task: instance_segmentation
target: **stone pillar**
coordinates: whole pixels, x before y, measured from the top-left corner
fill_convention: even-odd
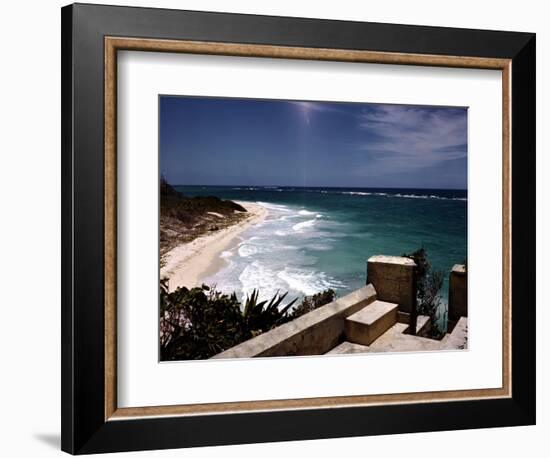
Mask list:
[[[384,301],[398,304],[398,310],[409,314],[416,311],[416,289],[415,270],[416,264],[412,259],[405,257],[377,255],[369,258],[367,264],[367,284],[371,283],[376,290],[378,299]]]
[[[448,306],[448,314],[449,324],[452,328],[457,321],[462,317],[468,317],[467,294],[467,271],[465,265],[455,264],[450,272],[449,283],[449,293],[448,297],[449,301]]]

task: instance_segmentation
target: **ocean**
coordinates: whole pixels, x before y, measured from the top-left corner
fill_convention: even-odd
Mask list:
[[[402,255],[424,246],[433,269],[444,271],[445,279],[441,294],[444,304],[447,300],[449,271],[455,263],[463,263],[467,256],[467,192],[462,190],[355,188],[215,186],[176,186],[177,190],[187,196],[210,195],[226,199],[258,203],[268,209],[269,213],[264,222],[241,233],[236,244],[220,255],[227,261],[222,269],[204,281],[227,293],[235,291],[242,299],[255,288],[260,290],[260,297],[269,298],[277,292],[288,292],[288,298],[302,297],[330,288],[340,297],[365,285],[367,259],[375,254]]]

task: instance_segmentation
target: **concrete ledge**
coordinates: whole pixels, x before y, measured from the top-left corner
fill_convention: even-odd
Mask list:
[[[468,319],[465,317],[461,317],[458,321],[453,330],[450,334],[448,334],[442,339],[441,344],[443,349],[468,349]]]
[[[367,283],[373,285],[377,292],[378,299],[384,301],[398,304],[400,312],[405,312],[409,313],[416,308],[416,290],[415,269],[416,265],[414,261],[407,257],[393,256],[377,255],[369,258],[367,262]]]
[[[377,299],[376,289],[371,284],[362,288],[306,314],[292,321],[242,343],[214,356],[213,359],[228,358],[242,358],[278,356],[313,355],[324,354],[335,347],[341,342],[344,331],[344,321],[346,317],[356,312]]]
[[[453,324],[458,321],[462,317],[468,317],[467,290],[467,273],[465,265],[455,264],[450,272],[449,281],[448,319]]]
[[[405,266],[411,267],[415,268],[416,264],[413,260],[407,257],[401,256],[376,255],[372,255],[368,260],[368,262],[386,264]]]

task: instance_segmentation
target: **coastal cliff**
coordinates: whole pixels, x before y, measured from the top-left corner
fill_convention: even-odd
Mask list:
[[[231,226],[245,219],[247,211],[243,206],[235,202],[212,196],[187,197],[180,193],[163,178],[160,179],[160,250],[161,256],[180,244],[188,243],[200,236]]]
[[[269,213],[265,208],[255,203],[226,200],[211,196],[203,196],[187,197],[181,194],[161,178],[160,231],[161,276],[168,280],[168,288],[171,292],[176,288],[184,286],[190,288],[200,286],[204,278],[218,271],[226,262],[220,255],[226,248],[235,243],[237,236],[247,228],[263,221]]]

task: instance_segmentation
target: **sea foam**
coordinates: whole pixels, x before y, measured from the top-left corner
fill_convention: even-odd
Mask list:
[[[289,212],[291,211],[286,205],[269,203],[265,202],[258,201],[257,204],[269,210],[272,210],[284,212]]]
[[[314,226],[316,222],[315,218],[314,220],[310,220],[295,224],[292,228],[295,231],[303,231]]]
[[[302,269],[285,267],[285,269],[277,273],[277,277],[282,280],[292,289],[306,295],[313,295],[329,288],[337,288],[345,286],[342,283],[328,276],[326,273],[322,272],[310,271]]]

